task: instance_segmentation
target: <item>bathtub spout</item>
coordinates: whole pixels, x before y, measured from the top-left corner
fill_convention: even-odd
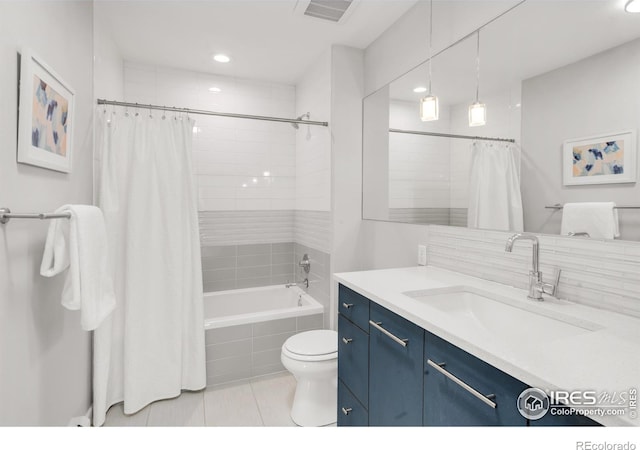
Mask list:
[[[300,284],[304,284],[305,288],[309,289],[309,283],[308,278],[305,278],[302,282],[298,282],[288,283],[288,281],[285,285],[286,288],[291,288],[289,287],[297,286]]]

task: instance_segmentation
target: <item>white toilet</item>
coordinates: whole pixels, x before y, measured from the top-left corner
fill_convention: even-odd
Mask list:
[[[314,330],[300,333],[288,338],[282,346],[281,360],[285,368],[294,375],[297,383],[291,414],[291,418],[299,426],[322,426],[332,424],[337,421],[337,355],[338,339],[337,332],[330,330]]]

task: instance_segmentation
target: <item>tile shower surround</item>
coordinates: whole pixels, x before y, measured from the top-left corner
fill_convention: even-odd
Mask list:
[[[556,267],[562,268],[557,297],[594,307],[640,317],[640,242],[611,241],[543,235],[538,237],[540,245],[540,267],[546,281],[551,281]],[[428,264],[524,289],[528,289],[528,275],[531,265],[531,243],[518,241],[513,247],[512,254],[504,251],[507,238],[514,233],[438,226],[430,226],[428,241]]]

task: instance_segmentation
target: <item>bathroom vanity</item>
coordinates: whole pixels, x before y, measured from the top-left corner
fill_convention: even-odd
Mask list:
[[[548,392],[590,392],[629,395],[640,379],[640,367],[632,356],[640,343],[639,319],[547,297],[541,303],[526,298],[526,291],[433,267],[417,267],[336,274],[335,279],[339,282],[338,426],[566,426],[585,425],[638,426],[637,411],[628,403],[624,414],[599,416],[597,412],[587,417],[564,409],[562,414],[548,413],[538,420],[528,420],[518,410],[518,399],[522,392],[531,387]],[[579,399],[585,408],[590,401],[588,395]]]

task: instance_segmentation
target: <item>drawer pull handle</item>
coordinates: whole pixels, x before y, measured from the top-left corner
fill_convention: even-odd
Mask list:
[[[371,320],[369,320],[369,324],[380,331],[387,336],[403,347],[407,347],[407,345],[409,341],[408,339],[403,339],[399,338],[382,327],[382,322],[375,322]]]
[[[476,390],[463,381],[458,378],[443,368],[446,363],[436,363],[429,359],[428,358],[427,363],[432,367],[455,383],[492,408],[496,409],[497,404],[491,400],[495,398],[495,394],[486,395],[486,396]]]
[[[342,304],[345,309],[349,309],[353,307],[354,305],[355,304],[343,302]]]
[[[351,338],[347,338],[343,337],[342,340],[344,344],[348,344],[352,342],[354,340]]]
[[[353,408],[346,408],[342,407],[341,409],[344,415],[349,415],[351,413],[352,409]]]

